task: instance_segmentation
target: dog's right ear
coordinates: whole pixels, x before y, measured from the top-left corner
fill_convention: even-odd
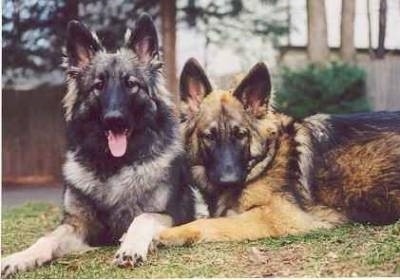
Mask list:
[[[180,96],[181,102],[187,105],[186,113],[192,116],[198,111],[201,103],[205,96],[206,96],[212,91],[212,87],[210,82],[207,76],[197,60],[191,57],[185,64],[182,71],[180,78]]]
[[[88,65],[95,54],[102,49],[102,48],[96,36],[90,32],[90,30],[83,24],[75,20],[73,20],[68,23],[67,30],[67,44],[66,48],[68,60],[68,66],[76,67],[81,69]]]

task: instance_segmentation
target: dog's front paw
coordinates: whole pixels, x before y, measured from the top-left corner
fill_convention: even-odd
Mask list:
[[[146,255],[141,254],[132,250],[121,250],[121,249],[116,252],[114,259],[112,263],[120,267],[133,267],[137,266],[146,259]]]
[[[162,245],[167,246],[175,246],[188,245],[200,241],[201,237],[201,231],[200,231],[195,228],[180,226],[181,227],[177,227],[169,228],[164,230],[157,236],[156,241]]]
[[[151,252],[155,250],[155,245],[152,243],[149,248],[146,244],[142,243],[132,242],[123,242],[120,247],[116,253],[114,257],[113,264],[114,264],[120,267],[134,267],[139,265],[143,262],[147,260],[147,255],[149,251]]]
[[[1,262],[1,274],[2,278],[10,277],[10,275],[28,270],[34,267],[42,265],[45,262],[49,260],[48,256],[39,254],[31,254],[25,251],[23,251],[11,255],[4,258]]]

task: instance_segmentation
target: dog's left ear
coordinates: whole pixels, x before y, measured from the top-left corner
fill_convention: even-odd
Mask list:
[[[140,61],[144,63],[148,63],[150,61],[156,56],[158,56],[159,51],[158,48],[158,41],[157,32],[151,16],[145,13],[140,16],[132,33],[128,37],[126,43],[127,47],[133,50],[137,55]]]
[[[267,66],[263,63],[258,63],[253,67],[233,92],[233,94],[236,98],[240,100],[246,110],[250,112],[253,115],[257,117],[263,114],[266,110],[270,95],[271,91],[271,87],[270,76]]]

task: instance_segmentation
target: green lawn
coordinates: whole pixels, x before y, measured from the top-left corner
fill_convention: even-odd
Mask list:
[[[400,276],[400,221],[396,224],[382,227],[357,225],[343,226],[334,230],[323,230],[302,236],[290,236],[278,239],[269,238],[253,242],[240,242],[205,244],[188,247],[162,248],[149,257],[148,261],[140,267],[132,269],[124,269],[115,267],[110,264],[116,247],[108,247],[78,255],[65,257],[36,270],[15,275],[18,278],[151,278],[196,277],[257,277],[282,276]],[[6,255],[24,248],[55,226],[60,218],[60,210],[56,207],[46,204],[29,204],[23,207],[3,212],[2,227],[2,254]]]

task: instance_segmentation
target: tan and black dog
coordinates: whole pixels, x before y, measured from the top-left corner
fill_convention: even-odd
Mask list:
[[[199,220],[162,231],[158,239],[166,245],[216,241],[254,239],[272,236],[303,233],[319,228],[328,228],[347,222],[366,222],[374,224],[387,224],[395,222],[400,218],[400,112],[378,112],[337,116],[333,115],[315,115],[302,120],[296,120],[275,110],[271,97],[270,77],[266,66],[262,63],[255,65],[234,91],[214,91],[203,70],[195,60],[191,59],[186,63],[181,78],[181,98],[183,103],[185,120],[183,129],[187,150],[191,159],[193,174],[208,204],[212,218]]]

